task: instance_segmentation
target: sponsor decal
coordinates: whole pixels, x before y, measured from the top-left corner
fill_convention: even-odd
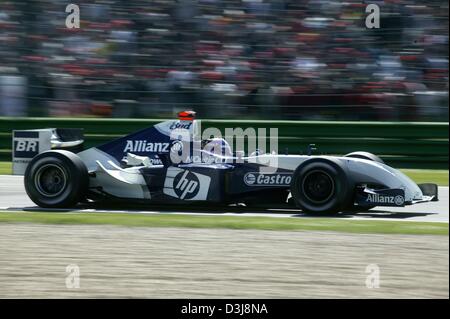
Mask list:
[[[255,172],[250,172],[244,175],[244,183],[248,186],[289,186],[291,182],[292,178],[292,173],[279,173],[267,174]]]
[[[404,205],[405,201],[405,200],[404,196],[400,195],[396,195],[398,196],[395,196],[394,201],[396,205],[400,206]]]
[[[38,155],[39,151],[39,132],[15,132],[14,137],[14,157],[19,158],[32,158],[37,155]]]
[[[187,171],[181,172],[175,176],[174,183],[174,190],[177,195],[179,199],[190,199],[196,196],[200,188],[199,185],[199,180],[195,174],[191,172],[186,170]]]
[[[250,186],[255,184],[256,180],[256,175],[252,173],[247,173],[244,177],[244,181],[246,185]]]
[[[164,194],[184,200],[206,200],[208,195],[211,179],[211,177],[185,169],[181,169],[177,167],[168,167],[167,173],[164,185]]]
[[[397,206],[401,206],[403,205],[405,201],[404,196],[400,195],[393,196],[377,194],[368,194],[367,197],[366,201],[369,203],[384,204],[392,204]]]
[[[145,152],[156,153],[165,153],[169,151],[169,149],[170,143],[150,142],[149,142],[145,140],[127,140],[126,145],[123,152],[126,153],[130,152],[133,153],[141,153]]]
[[[148,157],[150,164],[155,165],[163,165],[163,163],[161,159],[152,157]],[[121,160],[121,162],[125,162],[125,164],[127,160],[127,156],[123,156]]]
[[[15,142],[15,151],[18,152],[30,152],[37,153],[38,151],[38,140],[30,140],[16,139]]]
[[[185,163],[197,163],[216,164],[220,164],[228,162],[226,158],[222,158],[211,156],[207,154],[202,153],[200,156],[189,156],[182,162]]]
[[[170,130],[181,129],[185,129],[189,130],[191,127],[193,123],[193,122],[190,121],[188,122],[174,121],[169,127]]]
[[[153,165],[162,165],[163,163],[161,159],[157,158],[150,158],[150,163]]]
[[[43,129],[41,130],[33,130],[13,131],[12,150],[12,170],[14,175],[23,175],[29,162],[38,154],[51,149],[51,139],[52,133],[50,129]]]

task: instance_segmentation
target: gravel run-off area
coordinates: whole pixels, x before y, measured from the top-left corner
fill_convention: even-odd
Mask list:
[[[374,298],[449,298],[449,236],[354,234],[327,232],[301,232],[213,229],[121,227],[117,226],[52,225],[0,223],[0,298],[102,298],[106,297],[133,298]],[[366,278],[375,275],[379,269],[379,288],[368,288],[366,283],[377,283],[376,279],[371,281]],[[79,288],[74,288],[77,284],[75,267],[79,267]]]

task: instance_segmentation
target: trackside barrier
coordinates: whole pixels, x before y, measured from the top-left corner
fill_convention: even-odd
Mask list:
[[[448,123],[374,122],[350,122],[342,121],[336,122],[314,121],[273,121],[229,120],[202,120],[202,128],[217,127],[225,134],[225,128],[233,128],[240,127],[244,129],[250,127],[257,129],[274,127],[278,128],[279,142],[279,152],[283,153],[287,148],[290,154],[305,154],[308,144],[313,143],[318,147],[317,154],[343,154],[358,150],[362,150],[374,153],[380,156],[389,164],[395,167],[408,168],[433,168],[448,169],[448,163],[449,127]],[[13,130],[20,130],[39,129],[52,127],[65,128],[84,128],[85,142],[86,148],[98,145],[124,135],[164,121],[160,119],[117,119],[75,118],[0,118],[0,161],[11,161],[11,143]]]

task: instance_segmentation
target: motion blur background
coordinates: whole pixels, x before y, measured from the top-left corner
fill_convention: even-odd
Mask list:
[[[71,1],[49,0],[8,1],[0,0],[0,116],[54,116],[146,117],[153,118],[172,116],[178,110],[195,109],[202,118],[227,118],[351,120],[448,121],[448,1],[388,0],[383,1],[275,0],[197,0]],[[381,29],[367,29],[365,8],[370,3],[379,4],[381,11]],[[65,8],[70,2],[80,6],[81,29],[67,29]]]

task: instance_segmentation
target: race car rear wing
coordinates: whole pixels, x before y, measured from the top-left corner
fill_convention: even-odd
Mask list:
[[[29,162],[38,154],[52,149],[62,149],[71,151],[77,153],[83,150],[84,138],[83,129],[73,128],[46,128],[48,129],[25,130],[14,130],[12,136],[12,151],[13,173],[15,175],[23,175]]]

